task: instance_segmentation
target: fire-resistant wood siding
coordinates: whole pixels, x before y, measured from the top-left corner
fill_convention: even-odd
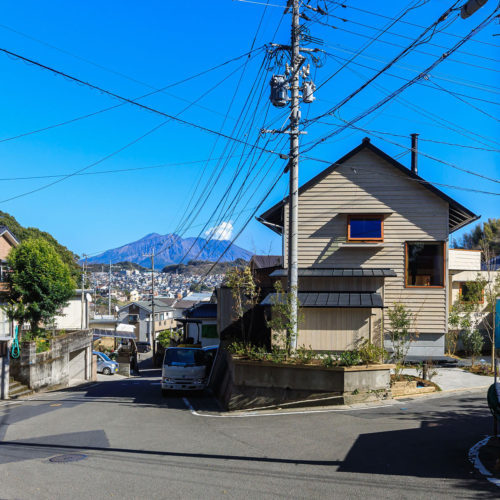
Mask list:
[[[395,302],[401,302],[411,309],[416,317],[415,328],[419,333],[445,333],[447,324],[446,288],[404,288],[405,241],[448,241],[448,204],[413,180],[370,151],[362,150],[324,178],[301,194],[299,198],[299,268],[327,268],[340,267],[391,268],[398,274],[395,278],[385,278],[384,293],[384,304],[389,307]],[[384,240],[381,246],[357,248],[346,243],[348,214],[371,214],[384,213]],[[284,238],[286,242],[288,230],[288,207],[285,206]],[[383,321],[387,328],[387,313]],[[283,261],[287,265],[286,252]]]

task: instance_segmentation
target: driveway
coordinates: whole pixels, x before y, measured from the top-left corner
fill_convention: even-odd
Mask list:
[[[32,498],[221,498],[433,498],[498,496],[498,490],[475,472],[466,459],[469,448],[492,430],[484,389],[411,401],[400,400],[389,406],[359,408],[355,410],[244,416],[218,416],[216,403],[209,395],[161,398],[158,370],[145,367],[138,378],[125,379],[115,376],[90,386],[37,395],[27,400],[0,404],[0,498],[5,499]],[[63,454],[82,461],[58,462]]]

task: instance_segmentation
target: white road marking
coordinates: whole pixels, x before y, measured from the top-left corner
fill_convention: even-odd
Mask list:
[[[500,488],[500,480],[496,478],[492,477],[492,473],[486,469],[482,463],[479,458],[479,451],[482,447],[486,445],[492,436],[489,436],[484,439],[480,441],[470,448],[468,455],[469,460],[470,460],[475,468],[489,481]]]
[[[356,408],[351,407],[347,408],[316,410],[287,411],[268,413],[262,413],[254,411],[247,412],[236,414],[219,415],[198,413],[191,404],[187,398],[183,397],[182,399],[184,403],[193,415],[201,417],[214,418],[244,418],[253,417],[272,416],[295,415],[299,415],[319,413],[324,413],[341,412],[365,410],[395,406],[398,402],[394,402],[390,404]]]

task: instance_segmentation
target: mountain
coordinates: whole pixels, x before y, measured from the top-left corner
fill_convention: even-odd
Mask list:
[[[148,268],[151,266],[150,258],[145,255],[155,253],[155,268],[160,269],[171,264],[178,264],[185,255],[183,262],[187,262],[194,259],[215,262],[229,246],[231,241],[225,240],[206,240],[202,238],[183,238],[174,234],[161,235],[156,233],[151,233],[136,241],[117,248],[106,251],[99,255],[88,258],[88,263],[99,263],[106,264],[110,262],[132,262]],[[233,244],[222,257],[221,262],[229,262],[239,259],[250,260],[252,253]]]

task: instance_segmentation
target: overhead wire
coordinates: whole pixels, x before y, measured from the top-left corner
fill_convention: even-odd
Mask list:
[[[495,144],[500,145],[500,142],[471,130],[449,120],[420,106],[413,101],[407,99],[400,95],[399,95],[393,99],[403,104],[404,106],[413,110],[421,116],[425,116],[426,117],[438,126],[452,131],[470,140],[473,140],[478,143],[491,147],[491,144]],[[384,96],[390,94],[390,91],[380,84],[376,83],[373,83],[374,88],[380,91]],[[366,75],[359,72],[349,66],[348,69],[362,80],[366,79]],[[338,56],[332,54],[328,54],[336,60]]]
[[[355,123],[382,106],[428,74],[468,40],[487,26],[498,17],[498,6],[494,12],[485,19],[458,42],[445,54],[440,57],[418,75],[379,101],[351,120],[346,124],[335,131],[328,134],[303,152],[307,152],[325,140],[337,134],[350,125]],[[327,112],[313,119],[309,120],[309,124],[319,118],[321,118],[339,109],[339,105],[336,105]],[[347,102],[344,98],[341,103],[345,104]]]
[[[246,144],[245,141],[236,139],[223,133],[218,132],[208,127],[182,119],[174,115],[161,111],[150,106],[145,105],[134,100],[120,95],[116,93],[103,88],[75,77],[51,67],[38,62],[8,50],[0,47],[0,51],[14,58],[48,71],[54,74],[62,77],[84,86],[88,87],[104,94],[135,106],[150,112],[160,115],[178,122],[187,126],[195,128],[213,135],[218,135],[227,139]],[[269,149],[267,152],[273,154],[279,154]]]
[[[321,88],[338,74],[353,61],[356,57],[360,55],[391,27],[398,23],[410,10],[417,7],[423,3],[416,1],[411,1],[408,5],[396,18],[391,18],[390,20],[391,22],[380,30],[378,34],[370,39],[367,43],[356,52],[349,61],[344,64],[325,80],[317,86],[316,91],[317,91]]]
[[[134,98],[134,101],[140,100],[164,91],[169,88],[183,84],[193,79],[198,78],[238,60],[263,50],[263,46],[253,49],[239,56],[235,57],[202,71],[188,77],[185,77],[180,80],[176,81],[165,86]],[[91,113],[86,114],[48,126],[6,138],[0,139],[0,143],[10,141],[56,128],[112,110],[126,105],[128,103],[122,102],[122,103],[101,109]],[[189,102],[186,98],[181,100]],[[143,85],[149,86],[147,83]]]
[[[327,23],[319,19],[315,19],[315,22],[326,27],[330,27],[331,29],[338,30],[351,34],[365,38],[371,38],[371,36]],[[380,28],[355,21],[351,19],[343,18],[336,16],[331,16],[345,23],[348,23],[378,31]],[[469,62],[460,60],[454,58],[449,60],[451,61],[482,69],[499,72],[500,70],[484,66],[477,65]],[[498,61],[493,58],[486,57],[480,54],[459,50],[456,54],[462,54],[467,56],[480,58],[494,62]],[[396,36],[408,40],[412,40],[412,37],[401,33],[387,30],[385,34]],[[378,38],[377,42],[401,48],[405,47],[404,46],[391,41]],[[447,50],[446,46],[431,41],[427,41],[426,45]],[[418,50],[416,52],[436,57],[436,54]]]
[[[382,18],[391,19],[390,17],[379,12],[370,11],[362,8],[347,4],[347,2],[339,2],[336,0],[325,0],[331,4],[335,4],[341,7],[358,11],[362,12]],[[474,42],[495,47],[500,47],[500,45],[494,44],[490,42],[486,42],[481,40],[474,40]],[[407,21],[400,21],[405,24],[420,28],[425,28],[422,25]],[[461,36],[454,33],[444,31],[443,34],[457,38],[461,38]]]
[[[155,126],[137,138],[96,161],[56,180],[38,187],[0,201],[0,203],[4,203],[18,199],[41,191],[66,180],[103,162],[118,154],[139,142],[146,137],[152,134],[171,121],[170,118]],[[225,81],[239,69],[239,67],[228,75],[204,92],[195,100],[175,115],[176,120],[177,118],[191,107],[198,101],[202,99]],[[243,64],[247,64],[246,60]]]

